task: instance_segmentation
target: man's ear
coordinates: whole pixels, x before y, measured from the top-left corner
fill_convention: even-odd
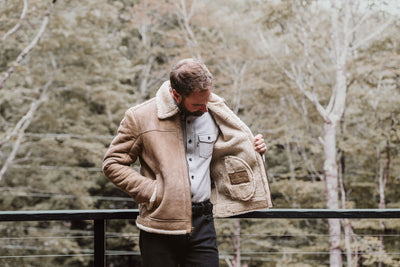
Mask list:
[[[172,96],[178,104],[180,104],[182,100],[182,96],[174,89],[172,89],[171,94]]]

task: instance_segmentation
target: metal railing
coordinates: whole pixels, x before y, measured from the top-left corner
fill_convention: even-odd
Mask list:
[[[123,209],[111,210],[59,210],[37,211],[0,211],[0,222],[42,221],[85,221],[92,220],[94,223],[93,232],[94,230],[94,267],[105,267],[105,261],[106,252],[105,243],[105,223],[107,220],[128,219],[135,219],[138,215],[138,210],[134,209],[128,210]],[[267,218],[284,219],[340,219],[344,218],[355,219],[389,219],[400,218],[400,209],[340,209],[336,210],[320,209],[270,209],[256,211],[231,217],[229,218],[263,219]]]

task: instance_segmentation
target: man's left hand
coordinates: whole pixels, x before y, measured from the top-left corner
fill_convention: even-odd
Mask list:
[[[264,141],[263,136],[261,134],[257,134],[255,137],[254,141],[255,151],[261,154],[262,156],[266,152],[267,148]]]

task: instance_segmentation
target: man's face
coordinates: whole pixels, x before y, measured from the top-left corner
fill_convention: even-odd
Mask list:
[[[180,96],[174,89],[175,92],[173,93],[174,97],[178,104],[178,106],[181,112],[188,116],[197,116],[197,117],[201,116],[206,112],[208,112],[207,105],[208,102],[211,94],[210,90],[201,91],[199,92],[195,92],[191,93],[188,97],[184,97]]]

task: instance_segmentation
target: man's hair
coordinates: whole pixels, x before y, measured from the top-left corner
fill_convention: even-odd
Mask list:
[[[185,97],[189,96],[193,92],[203,91],[211,88],[213,76],[212,75],[205,65],[205,64],[198,60],[189,58],[181,60],[173,67],[170,73],[170,80],[171,88],[176,90],[179,94]]]

